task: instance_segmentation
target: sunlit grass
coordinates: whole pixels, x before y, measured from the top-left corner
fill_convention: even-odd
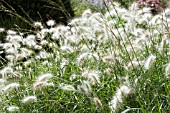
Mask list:
[[[169,58],[170,50],[169,28],[169,18],[166,17],[170,14],[169,8],[160,14],[153,16],[148,8],[140,9],[137,10],[132,8],[128,10],[120,7],[116,2],[113,7],[104,14],[98,13],[93,13],[89,10],[84,11],[81,17],[76,18],[69,21],[68,26],[60,25],[56,25],[55,21],[51,20],[46,23],[47,27],[43,26],[39,23],[34,24],[37,29],[34,34],[8,30],[2,31],[7,33],[6,39],[5,43],[0,43],[7,62],[0,71],[1,76],[0,83],[0,107],[1,112],[55,112],[87,112],[91,113],[96,112],[106,113],[111,112],[124,112],[147,113],[149,112],[168,113],[170,101],[169,102],[170,86],[169,78],[170,70],[170,56]]]

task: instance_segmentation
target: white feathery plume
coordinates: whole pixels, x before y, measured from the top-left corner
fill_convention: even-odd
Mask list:
[[[100,79],[99,72],[95,70],[90,70],[92,71],[86,70],[82,73],[82,76],[88,79],[93,85],[98,84],[102,83],[100,81]]]
[[[41,22],[34,22],[34,27],[35,27],[43,29],[43,26]]]
[[[37,78],[37,81],[40,81],[45,82],[49,80],[49,79],[53,77],[53,75],[49,73],[41,75]]]
[[[5,28],[0,28],[0,33],[5,31]]]
[[[12,30],[8,30],[7,33],[9,35],[16,35],[18,33],[16,31]]]
[[[76,90],[73,85],[69,85],[62,83],[60,85],[59,83],[59,87],[63,90],[70,91],[75,91]]]
[[[144,65],[144,68],[148,70],[150,69],[155,62],[156,60],[156,56],[152,55],[150,55],[147,59]]]
[[[2,89],[2,91],[6,92],[11,90],[15,88],[18,88],[20,85],[17,83],[13,83],[9,84]]]
[[[111,101],[110,103],[109,101],[109,104],[110,108],[113,113],[118,111],[120,107],[123,103],[123,101],[127,96],[133,92],[131,87],[125,85],[121,85],[123,86],[120,86],[120,88],[118,88],[115,95]]]
[[[24,97],[21,101],[22,101],[22,103],[32,102],[36,102],[37,101],[37,97],[35,96],[28,96]]]
[[[170,71],[170,63],[168,63],[165,69],[165,73],[166,77],[168,77],[169,79]]]
[[[84,80],[82,81],[82,85],[78,85],[77,88],[79,91],[83,92],[88,95],[90,95],[92,91],[92,89],[89,82]]]
[[[46,23],[47,25],[51,27],[55,25],[57,23],[53,20],[48,20]]]
[[[12,105],[13,106],[10,106],[6,109],[10,112],[15,112],[19,111],[19,107]]]
[[[48,83],[49,79],[53,77],[53,75],[49,73],[41,75],[37,78],[37,79],[35,83],[33,84],[33,88],[34,90],[44,88],[42,87],[49,86],[54,86],[54,84],[52,83]]]
[[[102,103],[98,97],[94,97],[93,100],[94,103],[96,107],[102,107]]]

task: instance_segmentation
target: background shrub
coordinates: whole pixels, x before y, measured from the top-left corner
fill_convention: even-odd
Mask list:
[[[30,0],[1,0],[0,3],[1,6],[0,11],[1,16],[0,17],[0,27],[12,28],[18,26],[20,27],[18,28],[31,28],[32,23],[35,21],[45,22],[50,19],[54,19],[57,23],[62,23],[66,24],[68,19],[74,16],[74,13],[72,9],[70,4],[70,0]]]

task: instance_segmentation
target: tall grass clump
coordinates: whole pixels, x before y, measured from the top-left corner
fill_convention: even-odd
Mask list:
[[[70,20],[67,26],[56,24],[55,20],[50,20],[45,23],[37,22],[33,24],[37,29],[34,34],[5,29],[6,37],[5,42],[0,45],[3,49],[0,51],[5,55],[3,59],[7,62],[1,67],[0,74],[0,112],[43,112],[47,113],[50,112],[54,113],[59,112],[87,112],[92,113],[96,112],[103,113],[121,113],[131,112],[140,113],[146,113],[150,112],[155,113],[169,113],[170,98],[170,84],[169,80],[170,72],[170,56],[169,21],[170,9],[168,8],[159,14],[154,16],[152,14],[150,8],[136,9],[133,4],[129,9],[122,8],[119,4],[114,2],[111,7],[105,14],[98,13],[92,13],[90,9],[84,11],[81,16]]]

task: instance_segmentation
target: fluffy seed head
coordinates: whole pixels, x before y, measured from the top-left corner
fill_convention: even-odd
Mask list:
[[[150,55],[146,61],[144,65],[145,69],[149,70],[152,66],[156,60],[156,56],[152,55]]]
[[[54,86],[54,83],[52,82],[48,83],[50,82],[44,81],[38,81],[33,84],[33,89],[36,90],[40,90],[44,87],[47,87]]]
[[[0,75],[3,77],[8,74],[14,73],[13,72],[13,68],[9,66],[8,67],[4,67],[1,71],[0,69]]]
[[[46,86],[50,86],[50,83],[49,85],[48,81],[52,76],[53,75],[48,73],[46,74],[40,75],[37,79],[35,83],[33,84],[33,88],[34,90],[39,89],[40,89]],[[52,85],[52,84],[51,83],[51,85]]]
[[[37,78],[37,82],[38,81],[44,82],[49,80],[53,75],[49,73],[41,75]]]
[[[123,94],[125,96],[131,93],[132,91],[132,90],[129,86],[123,85],[120,87],[120,90]],[[118,89],[118,91],[119,91],[119,90]]]
[[[42,29],[43,27],[41,22],[34,22],[34,27],[37,27]]]
[[[109,56],[104,56],[103,59],[104,62],[111,62],[115,60],[115,57],[112,55],[107,55]]]
[[[35,96],[27,96],[22,99],[22,103],[32,102],[36,102],[37,101],[37,97]]]
[[[15,106],[10,106],[6,109],[10,112],[17,112],[19,109],[19,107]]]
[[[33,85],[33,88],[34,90],[41,89],[44,85],[46,82],[37,81],[37,83],[36,81]]]
[[[26,54],[22,53],[24,54],[17,54],[16,57],[16,61],[20,61],[24,59],[25,57],[26,59]]]
[[[75,90],[74,86],[61,83],[60,85],[59,83],[59,87],[63,90],[70,91],[75,91]]]
[[[56,24],[54,20],[50,20],[46,22],[47,25],[52,27],[53,26]]]
[[[8,30],[7,33],[9,35],[16,35],[17,33],[17,32],[12,30]]]
[[[165,69],[165,75],[168,77],[170,74],[170,63],[168,63]]]
[[[99,98],[98,97],[94,97],[93,100],[93,101],[97,108],[98,107],[102,107],[102,104]]]
[[[112,100],[111,101],[110,103],[109,101],[110,110],[111,108],[112,112],[116,112],[119,108],[121,103],[122,103],[122,99],[120,95],[119,97],[114,96]]]
[[[91,71],[87,70],[86,71],[82,73],[82,76],[86,78],[91,82],[92,82],[93,85],[102,83],[100,81],[100,79],[99,72],[94,70]]]
[[[109,101],[109,105],[112,112],[114,112],[118,111],[123,102],[124,98],[128,96],[128,95],[132,93],[132,88],[128,86],[124,85],[120,86],[120,88],[118,88],[115,95],[111,101],[110,103]]]
[[[143,63],[140,61],[132,60],[134,61],[129,62],[127,66],[124,68],[127,70],[131,70],[137,67],[141,64]]]
[[[5,31],[5,29],[4,28],[0,28],[0,33]]]
[[[12,83],[6,86],[2,89],[4,92],[9,91],[15,88],[18,88],[20,85],[17,83]]]
[[[83,92],[88,95],[90,95],[92,91],[90,84],[88,81],[84,81],[83,80],[82,85],[78,85],[77,88],[79,91]]]

